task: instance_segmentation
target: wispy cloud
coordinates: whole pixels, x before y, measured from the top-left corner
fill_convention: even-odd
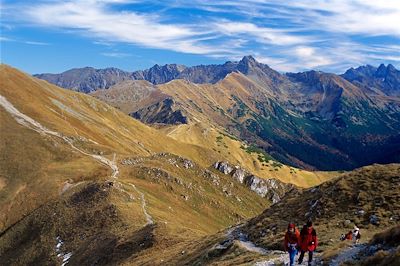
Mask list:
[[[42,46],[50,45],[50,43],[43,42],[31,41],[24,41],[25,44],[33,45],[37,45]]]
[[[50,45],[50,43],[44,42],[33,41],[25,40],[21,40],[7,37],[3,36],[0,36],[0,41],[3,42],[14,42],[26,44],[31,45]]]
[[[229,36],[246,35],[248,37],[256,39],[260,43],[276,45],[286,45],[303,44],[310,41],[308,37],[296,35],[286,30],[276,29],[277,28],[260,27],[252,23],[244,22],[220,21],[215,23],[214,27],[218,30],[220,34],[225,34]]]
[[[282,71],[292,71],[313,68],[331,71],[341,71],[349,65],[372,63],[382,60],[393,63],[400,63],[399,57],[400,51],[400,5],[397,0],[376,1],[346,0],[322,0],[318,1],[304,0],[293,1],[285,0],[278,1],[266,0],[223,0],[219,1],[211,0],[171,1],[151,0],[78,0],[56,1],[39,0],[35,2],[8,3],[2,9],[10,20],[27,23],[34,26],[59,29],[80,34],[92,38],[94,43],[109,46],[125,43],[143,47],[186,53],[203,55],[215,58],[236,59],[247,54],[253,54],[260,60]],[[130,55],[117,52],[106,52],[102,56],[125,57]],[[30,44],[42,45],[40,43],[31,41]]]
[[[7,42],[10,41],[16,41],[14,39],[3,36],[0,36],[0,41],[4,42],[7,41]]]
[[[108,7],[110,3],[124,3],[128,1],[85,0],[87,1],[71,1],[54,3],[52,2],[46,2],[26,8],[25,13],[26,18],[31,22],[41,26],[56,27],[79,30],[96,37],[117,42],[122,42],[131,43],[147,47],[172,50],[181,52],[199,54],[206,54],[219,50],[217,48],[197,43],[195,39],[208,34],[204,29],[200,29],[189,25],[177,25],[161,23],[158,18],[152,15],[140,14],[130,11],[114,11]]]
[[[109,57],[123,58],[127,57],[131,57],[132,55],[127,53],[113,52],[103,52],[105,53],[101,53],[101,55]]]

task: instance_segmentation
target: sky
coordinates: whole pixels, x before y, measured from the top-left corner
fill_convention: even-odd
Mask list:
[[[130,71],[149,68],[155,64],[175,63],[188,65],[215,64],[239,60],[246,55],[252,55],[258,60],[281,72],[298,72],[312,69],[342,74],[348,68],[368,64],[375,65],[392,63],[396,68],[400,68],[400,0],[377,1],[363,0],[281,0],[277,1],[267,0],[152,0],[68,0],[64,1],[48,0],[0,0],[1,23],[0,28],[0,52],[1,62],[18,68],[29,73],[58,73],[72,68],[89,66],[97,68],[116,67]]]

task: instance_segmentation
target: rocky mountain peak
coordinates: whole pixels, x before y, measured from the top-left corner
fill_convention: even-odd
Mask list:
[[[246,74],[247,74],[256,68],[260,63],[256,61],[254,57],[250,55],[246,56],[245,56],[238,62],[237,69],[238,70],[243,73]]]
[[[387,75],[387,67],[383,64],[381,64],[378,68],[375,74],[377,78],[378,77],[383,77]]]
[[[387,68],[389,72],[390,71],[397,71],[397,70],[392,64],[388,64]]]
[[[380,64],[378,68],[368,65],[359,67],[355,69],[352,68],[348,70],[341,76],[349,81],[357,84],[364,88],[376,88],[388,95],[395,96],[399,94],[400,82],[400,71],[395,68],[391,63],[386,66],[384,64]]]
[[[258,63],[255,58],[251,55],[246,55],[248,56],[245,56],[239,61],[247,64],[251,63],[249,64],[253,64],[254,62],[254,64]]]

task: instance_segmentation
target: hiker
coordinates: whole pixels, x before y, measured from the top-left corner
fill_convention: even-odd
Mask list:
[[[310,266],[312,262],[313,257],[313,253],[316,249],[318,244],[318,241],[316,231],[313,227],[312,225],[312,221],[308,221],[307,223],[302,229],[300,233],[300,245],[301,253],[298,262],[300,264],[302,264],[305,252],[309,251],[308,252],[308,265]]]
[[[297,255],[298,251],[299,244],[300,238],[300,234],[294,223],[289,223],[288,226],[285,236],[284,241],[284,246],[285,250],[289,253],[290,262],[290,266],[293,266],[295,262],[295,256]]]
[[[348,233],[344,234],[342,234],[340,240],[344,241],[347,240],[352,240],[353,238],[353,232],[351,229]]]
[[[354,228],[352,232],[352,238],[354,243],[357,244],[358,244],[359,241],[361,237],[360,230],[357,226],[354,226]]]

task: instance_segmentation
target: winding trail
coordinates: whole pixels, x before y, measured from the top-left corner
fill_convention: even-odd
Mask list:
[[[221,244],[216,248],[227,248],[232,241],[236,241],[239,246],[248,251],[257,253],[261,255],[266,255],[270,257],[266,260],[255,262],[254,265],[259,266],[266,266],[285,265],[289,265],[289,257],[287,253],[279,250],[268,250],[264,248],[258,246],[250,240],[248,239],[247,235],[242,232],[241,229],[242,225],[238,225],[229,229],[226,234],[227,239],[221,246]]]
[[[37,132],[42,135],[46,135],[53,136],[59,138],[63,140],[67,143],[75,150],[85,155],[93,158],[102,164],[108,166],[112,171],[110,178],[113,179],[117,179],[120,172],[118,166],[116,162],[116,155],[114,152],[112,160],[100,155],[87,153],[86,151],[82,150],[75,146],[72,139],[58,132],[49,129],[30,117],[22,113],[17,109],[7,100],[4,96],[0,95],[0,105],[20,124]],[[130,184],[140,196],[142,204],[142,208],[147,222],[146,225],[155,223],[152,218],[148,213],[146,208],[147,206],[144,194],[137,189],[135,185]],[[129,195],[131,199],[135,198],[129,193],[123,190]],[[122,185],[119,181],[120,187],[116,188],[122,190]]]
[[[231,239],[237,241],[239,246],[240,246],[248,251],[253,252],[259,253],[260,254],[265,255],[269,253],[269,251],[261,247],[259,247],[254,243],[248,239],[247,235],[243,234],[240,229],[241,225],[237,226],[233,227],[228,230],[226,235],[228,239]]]
[[[142,207],[147,222],[146,225],[154,224],[154,222],[152,216],[148,213],[146,208],[147,206],[146,201],[144,195],[141,191],[139,191],[135,185],[131,184],[130,184],[140,196],[141,197]]]
[[[57,137],[63,140],[67,143],[74,149],[79,152],[85,155],[93,158],[103,164],[111,168],[112,171],[111,178],[117,178],[119,173],[119,169],[115,161],[115,153],[114,156],[114,160],[110,160],[103,156],[94,154],[90,154],[80,149],[74,145],[72,140],[66,136],[65,136],[58,132],[49,129],[30,117],[22,113],[11,104],[4,96],[0,95],[0,104],[7,112],[11,114],[18,123],[37,132],[42,135],[48,135]]]
[[[364,244],[356,244],[348,248],[341,252],[338,256],[331,260],[329,266],[340,266],[343,262],[354,259],[358,253],[366,247],[366,245]]]

